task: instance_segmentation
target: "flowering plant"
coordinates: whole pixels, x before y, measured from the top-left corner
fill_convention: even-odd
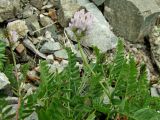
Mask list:
[[[91,30],[94,17],[90,12],[85,12],[85,10],[83,9],[75,13],[73,19],[72,17],[70,24],[69,22],[69,27],[73,32],[74,33],[78,43],[78,47],[81,55],[82,57],[83,62],[88,68],[92,73],[93,74],[95,74],[90,66],[89,66],[87,58],[84,52],[83,51],[83,50],[80,43],[81,38],[85,35],[83,34],[88,34],[90,31]]]
[[[15,31],[9,31],[8,35],[9,33],[9,41],[12,43],[14,43],[18,41],[19,36],[17,32]]]
[[[94,17],[93,16],[90,12],[86,12],[86,14],[84,9],[81,10],[75,13],[73,18],[72,18],[70,23],[69,24],[69,29],[70,27],[72,31],[78,33],[80,35],[83,33],[87,33],[91,30]]]

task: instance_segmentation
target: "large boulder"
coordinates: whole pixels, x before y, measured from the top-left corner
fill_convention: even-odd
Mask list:
[[[156,0],[106,0],[105,5],[104,16],[105,14],[106,19],[108,19],[116,34],[123,37],[127,40],[131,41],[132,42],[143,42],[143,38],[150,33],[152,28],[156,21],[157,16],[160,14],[160,8],[155,1]]]
[[[20,0],[0,0],[0,22],[2,22],[9,19],[14,18],[15,18],[15,17],[20,11]]]
[[[117,44],[117,38],[110,29],[110,25],[109,24],[105,19],[103,15],[100,10],[96,7],[97,6],[87,0],[77,0],[77,3],[81,6],[83,7],[88,11],[94,16],[93,24],[92,25],[92,29],[88,34],[83,37],[81,41],[83,42],[81,44],[85,46],[90,46],[88,47],[97,46],[101,51],[102,52],[106,52],[108,50],[115,48]],[[75,40],[74,35],[70,32],[73,32],[68,30],[70,29],[66,29],[68,34],[72,40]]]

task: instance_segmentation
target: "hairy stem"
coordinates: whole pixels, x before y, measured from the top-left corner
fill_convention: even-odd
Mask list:
[[[16,65],[16,59],[11,45],[10,44],[12,57],[13,58],[13,62],[15,69],[15,74],[18,86],[18,106],[16,112],[16,120],[20,119],[19,118],[19,111],[21,100],[21,96],[20,98],[21,94],[20,91],[20,87],[18,75],[18,71]]]
[[[80,51],[81,56],[84,64],[91,72],[94,76],[95,74],[94,72],[88,63],[87,59],[80,44],[80,40],[78,40],[78,47]]]

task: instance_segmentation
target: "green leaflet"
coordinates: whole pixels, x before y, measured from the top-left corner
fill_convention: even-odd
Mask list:
[[[160,113],[159,113],[152,109],[146,108],[142,108],[144,109],[141,109],[135,112],[133,116],[134,119],[137,120],[159,120],[160,118]]]
[[[4,42],[0,41],[0,71],[2,71],[4,66],[5,58],[6,58],[5,55],[5,47],[6,47]]]
[[[12,109],[12,106],[8,106],[8,103],[4,100],[6,99],[1,98],[0,101],[0,120],[9,120],[15,116],[15,113],[10,113]]]

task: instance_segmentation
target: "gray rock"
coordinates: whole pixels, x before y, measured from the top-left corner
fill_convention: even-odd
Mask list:
[[[49,54],[50,53],[54,53],[56,51],[61,49],[61,46],[59,42],[54,42],[51,41],[47,42],[41,47],[40,52]]]
[[[159,7],[160,5],[160,0],[155,0],[155,2],[156,2]]]
[[[44,27],[48,25],[54,24],[53,23],[52,19],[48,17],[43,15],[42,13],[40,16],[40,24]]]
[[[51,4],[52,3],[55,8],[60,8],[60,0],[50,0]]]
[[[49,55],[46,57],[46,61],[49,63],[53,63],[54,61],[54,57],[51,53],[51,55]]]
[[[33,15],[34,9],[29,3],[27,6],[26,5],[24,9],[23,10],[23,14],[22,12],[23,18],[27,18]]]
[[[51,33],[52,38],[54,39],[58,39],[57,32],[57,28],[55,24],[54,24],[50,26],[45,29],[45,31],[50,31]]]
[[[25,21],[21,20],[18,20],[11,22],[7,24],[7,30],[10,31],[16,31],[18,35],[19,38],[22,38],[27,35],[28,30],[29,31]]]
[[[29,49],[34,53],[40,57],[41,57],[45,59],[46,59],[46,56],[37,50],[35,46],[33,44],[29,39],[24,39],[23,42],[24,46]]]
[[[151,57],[154,62],[155,62],[159,69],[160,71],[160,31],[159,33],[160,28],[158,28],[155,26],[153,30],[151,35],[150,36],[150,41],[151,49],[152,57]]]
[[[30,4],[39,9],[41,9],[43,5],[43,0],[30,0]]]
[[[20,84],[22,85],[20,86],[22,90],[22,91],[25,95],[25,97],[26,97],[34,93],[35,90],[36,92],[37,87],[36,87],[30,83],[22,83],[24,84]],[[31,72],[27,74],[33,74],[29,76],[35,78],[35,84],[37,84],[38,84],[38,80],[36,79],[37,75],[33,75],[36,74],[32,71],[29,71]],[[36,83],[36,82],[37,82],[37,83]]]
[[[49,1],[53,4],[55,4],[55,1],[60,1],[58,0],[51,0]]]
[[[87,0],[77,0],[80,5],[86,8],[86,10],[90,12],[92,15],[93,13],[94,18],[92,26],[92,30],[86,35],[83,37],[81,41],[82,41],[82,45],[91,47],[93,46],[97,46],[101,51],[102,52],[106,52],[108,50],[115,48],[117,44],[117,38],[110,29],[109,23],[106,21],[103,15],[99,9],[92,3],[91,3]],[[68,34],[71,39],[76,41],[76,39],[75,39],[72,31],[68,28],[66,30]]]
[[[4,99],[10,104],[18,104],[18,97],[12,97],[8,96],[8,97]]]
[[[79,4],[75,3],[65,2],[62,0],[61,0],[62,2],[61,3],[61,7],[59,11],[57,12],[59,13],[58,17],[58,21],[61,25],[63,27],[67,27],[69,23],[70,19],[71,18],[72,18],[75,12],[79,10],[80,10],[81,6]],[[63,5],[62,3],[63,1]]]
[[[150,92],[151,90],[151,96],[155,97],[159,97],[160,95],[158,93],[157,89],[155,87],[151,87]]]
[[[30,39],[33,44],[33,45],[37,45],[38,44],[44,40],[44,37],[40,36],[38,37],[33,37]]]
[[[55,73],[57,71],[59,73],[63,71],[64,70],[64,66],[59,64],[59,62],[58,61],[54,61],[53,64],[48,64],[49,69],[50,67],[49,72],[51,73]]]
[[[22,7],[23,6],[24,6],[28,4],[29,4],[30,1],[28,0],[21,0]]]
[[[20,8],[20,0],[0,0],[0,22],[4,22],[2,21],[10,19],[13,18],[15,18],[15,15],[19,13],[21,11]]]
[[[150,33],[152,28],[156,21],[157,16],[160,14],[160,7],[156,4],[155,0],[110,0],[105,2],[105,6],[104,15],[109,21],[114,30],[115,33],[120,36],[125,38],[125,39],[135,43],[136,42],[142,42],[144,41],[143,38]]]
[[[68,61],[66,60],[62,60],[60,64],[61,66],[65,68],[66,67],[68,66]]]
[[[0,90],[5,89],[6,89],[6,87],[10,85],[10,81],[8,79],[5,74],[0,72]]]
[[[91,0],[98,6],[103,4],[105,0]]]
[[[52,33],[50,31],[46,31],[45,34],[45,38],[49,40],[48,41],[56,42],[55,41],[53,37],[52,38]]]
[[[48,4],[43,6],[41,9],[43,10],[52,8],[53,7],[53,3],[52,5],[49,1]]]
[[[160,84],[154,84],[153,83],[152,88],[155,88],[157,90],[153,92],[155,92],[155,96],[157,93],[157,97],[159,95],[160,97]]]
[[[77,3],[77,0],[60,0],[60,3],[61,5],[73,3]]]
[[[54,53],[55,57],[58,58],[64,59],[68,59],[68,55],[66,51],[66,50],[63,49],[55,52]]]
[[[50,0],[44,0],[43,3],[43,5],[48,5],[46,4],[50,3]]]
[[[71,48],[72,51],[81,62],[81,55],[79,50],[78,49],[78,44],[72,45],[74,44],[70,42],[72,41],[67,41],[65,44],[65,46]]]
[[[35,112],[34,111],[31,115],[24,119],[25,120],[38,120],[38,114]]]
[[[30,33],[34,35],[35,33],[38,37],[40,34],[40,30],[39,32],[40,26],[38,21],[38,17],[35,15],[32,16],[26,19],[25,20],[29,29]],[[38,32],[35,32],[36,31]]]

